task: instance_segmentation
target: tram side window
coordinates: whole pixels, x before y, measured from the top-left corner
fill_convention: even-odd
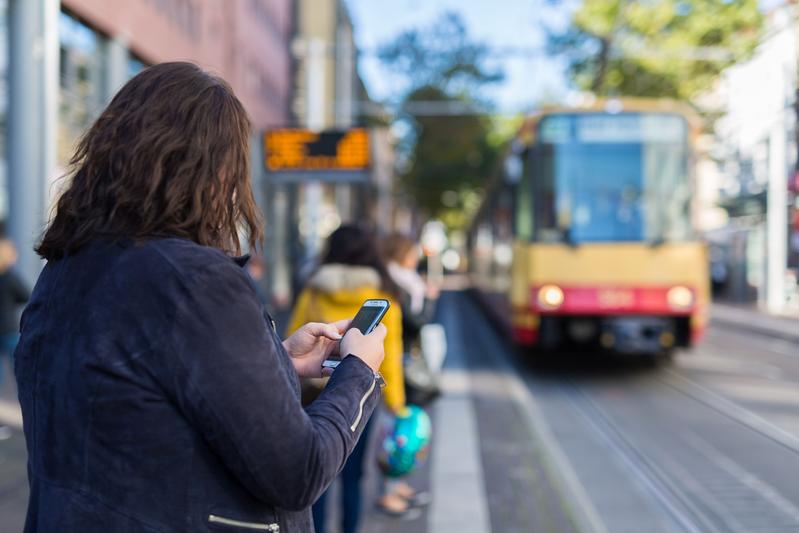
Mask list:
[[[525,154],[521,178],[515,189],[514,222],[514,231],[516,238],[523,240],[532,240],[534,231],[533,201],[532,192],[531,157]]]
[[[537,232],[536,239],[541,242],[563,242],[563,232],[558,226],[558,219],[556,209],[556,178],[555,147],[551,145],[539,145],[535,151],[532,168],[532,188],[534,192],[533,205]]]

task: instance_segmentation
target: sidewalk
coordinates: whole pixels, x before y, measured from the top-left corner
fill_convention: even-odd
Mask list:
[[[711,323],[724,327],[736,327],[754,333],[779,338],[793,342],[799,342],[799,316],[772,315],[751,306],[739,306],[723,303],[714,302],[711,307],[710,314]]]

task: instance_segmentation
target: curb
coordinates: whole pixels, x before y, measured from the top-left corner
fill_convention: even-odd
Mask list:
[[[524,417],[531,439],[540,442],[544,463],[544,467],[568,514],[576,530],[582,533],[607,533],[607,528],[596,509],[587,492],[566,455],[563,451],[537,401],[529,390],[520,370],[518,360],[506,360],[493,352],[486,355],[491,358],[499,368],[505,371],[502,378],[506,383],[509,394],[513,398]],[[487,318],[492,327],[506,340],[511,350],[513,346],[504,325],[497,314],[475,289],[465,291],[465,296],[472,301]]]

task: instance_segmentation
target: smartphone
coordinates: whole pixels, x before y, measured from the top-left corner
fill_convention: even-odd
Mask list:
[[[371,333],[377,326],[385,315],[390,306],[389,300],[384,299],[371,299],[365,301],[349,325],[348,330],[355,328],[359,330],[365,335]],[[322,363],[323,368],[328,368],[335,369],[341,361],[336,359],[328,359]]]

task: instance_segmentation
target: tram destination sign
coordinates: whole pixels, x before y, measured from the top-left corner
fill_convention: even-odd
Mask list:
[[[355,128],[347,130],[315,132],[305,129],[280,129],[268,131],[264,134],[264,147],[265,165],[267,172],[281,174],[298,172],[303,174],[336,171],[349,173],[366,171],[370,164],[369,132],[364,128]]]

